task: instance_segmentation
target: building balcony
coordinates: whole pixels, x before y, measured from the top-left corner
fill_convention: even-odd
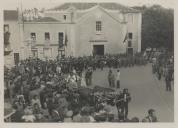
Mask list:
[[[9,44],[8,45],[4,45],[4,54],[5,56],[10,54],[13,50],[11,48]]]

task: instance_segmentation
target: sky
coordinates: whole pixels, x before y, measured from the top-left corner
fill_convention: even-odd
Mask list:
[[[48,9],[59,5],[66,2],[115,2],[128,6],[139,6],[146,5],[150,6],[154,4],[158,4],[166,8],[175,8],[176,2],[176,0],[4,0],[0,0],[3,6],[2,8],[7,10],[11,10],[19,8],[20,8],[22,4],[22,8],[24,9],[37,8],[39,9],[44,8]]]

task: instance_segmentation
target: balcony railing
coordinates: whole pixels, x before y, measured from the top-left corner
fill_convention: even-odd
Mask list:
[[[9,55],[12,51],[10,44],[6,44],[5,46],[4,44],[4,55]]]

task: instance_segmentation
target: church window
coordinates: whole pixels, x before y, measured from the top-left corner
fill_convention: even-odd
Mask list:
[[[96,31],[100,31],[98,32],[102,31],[102,22],[100,21],[96,21]]]

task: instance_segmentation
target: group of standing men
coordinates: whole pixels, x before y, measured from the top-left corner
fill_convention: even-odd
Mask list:
[[[164,78],[165,80],[166,87],[166,91],[171,91],[171,89],[172,91],[171,82],[174,78],[174,66],[173,57],[162,57],[158,56],[157,58],[153,58],[152,69],[153,74],[156,74],[159,81],[160,80],[162,79],[160,78]]]

